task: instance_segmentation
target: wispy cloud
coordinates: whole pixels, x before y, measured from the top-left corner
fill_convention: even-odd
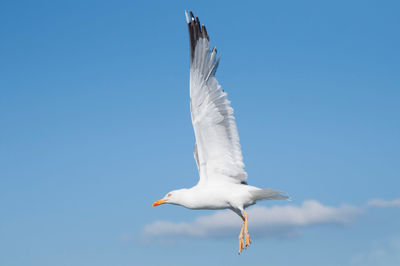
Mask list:
[[[338,207],[326,206],[315,200],[306,200],[299,206],[290,205],[290,206],[257,207],[249,208],[248,212],[249,216],[249,229],[259,237],[291,237],[299,234],[300,229],[316,225],[346,225],[352,223],[362,212],[362,208],[348,205],[343,205]],[[145,226],[142,233],[147,237],[159,238],[168,237],[224,237],[236,235],[240,229],[241,224],[241,220],[237,215],[230,211],[222,211],[212,215],[200,217],[191,222],[181,223],[176,223],[165,221],[158,221]]]
[[[395,266],[400,265],[400,239],[398,236],[391,239],[384,239],[378,242],[375,242],[373,246],[369,250],[355,254],[352,258],[350,264],[351,265],[376,266],[375,265]]]
[[[369,206],[380,207],[400,207],[400,199],[396,199],[391,201],[387,201],[380,199],[374,199],[367,202],[368,207]]]

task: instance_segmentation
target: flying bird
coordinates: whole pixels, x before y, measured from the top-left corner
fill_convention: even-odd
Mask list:
[[[251,241],[248,229],[248,215],[245,208],[261,200],[286,200],[290,198],[282,192],[268,188],[261,189],[247,184],[247,173],[245,172],[238,132],[232,107],[227,97],[227,93],[223,91],[215,76],[219,61],[216,48],[210,49],[209,38],[206,28],[191,11],[189,15],[185,10],[186,19],[188,24],[190,43],[190,105],[191,117],[196,141],[194,145],[194,155],[200,178],[197,184],[193,187],[180,189],[169,192],[161,199],[154,202],[153,206],[164,204],[173,204],[183,206],[190,209],[209,209],[213,210],[224,209],[230,209],[242,218],[243,222],[239,237],[239,254],[250,245]]]

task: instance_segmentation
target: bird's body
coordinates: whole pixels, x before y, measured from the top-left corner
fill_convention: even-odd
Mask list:
[[[200,179],[197,185],[191,188],[171,191],[162,199],[155,202],[152,206],[156,206],[166,203],[178,205],[191,209],[209,209],[213,210],[224,209],[230,209],[239,215],[243,220],[243,225],[239,237],[239,253],[251,243],[247,228],[247,214],[244,209],[260,200],[289,199],[282,192],[271,189],[262,189],[246,184],[247,174],[244,167],[238,132],[232,108],[226,94],[222,89],[215,77],[216,72],[219,62],[216,49],[210,50],[208,33],[204,25],[200,26],[199,19],[190,12],[190,17],[186,14],[189,29],[191,58],[190,71],[190,106],[192,122],[196,141],[194,148],[194,157],[198,168]],[[243,239],[243,233],[245,237],[245,243]]]
[[[179,190],[182,195],[182,200],[179,205],[183,206],[190,209],[211,209],[215,210],[220,209],[236,209],[245,208],[255,203],[255,202],[250,191],[255,191],[258,189],[252,186],[240,184],[220,184],[210,184],[203,186],[197,185],[191,188]]]

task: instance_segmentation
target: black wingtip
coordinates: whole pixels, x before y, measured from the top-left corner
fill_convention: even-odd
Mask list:
[[[190,20],[188,17],[188,28],[189,32],[190,46],[191,62],[193,61],[195,53],[195,48],[197,43],[200,38],[204,38],[208,40],[209,41],[210,39],[205,26],[200,24],[200,22],[199,18],[194,15],[192,11],[189,11],[190,16]]]
[[[205,26],[203,24],[202,27],[202,37],[207,39],[209,42],[209,37]]]

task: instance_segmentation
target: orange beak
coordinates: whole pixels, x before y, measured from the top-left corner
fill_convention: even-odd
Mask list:
[[[166,203],[166,200],[158,200],[154,202],[152,206],[155,207],[162,204]]]

